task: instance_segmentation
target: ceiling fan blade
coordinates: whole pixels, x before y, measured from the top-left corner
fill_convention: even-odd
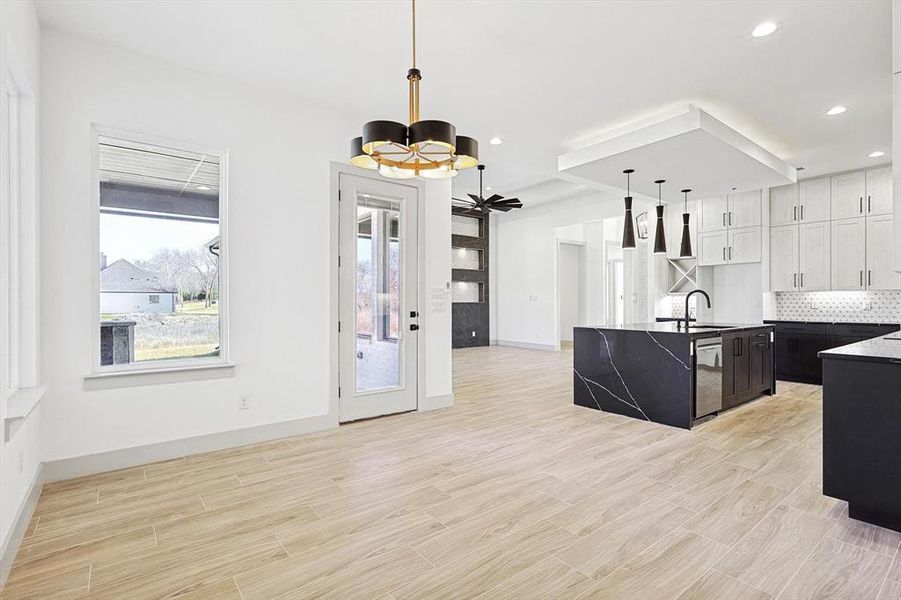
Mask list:
[[[493,203],[503,198],[504,197],[498,194],[495,194],[486,200],[486,202],[491,203]]]
[[[471,193],[466,194],[477,204],[482,201],[481,197]]]
[[[461,205],[469,207],[474,205],[473,201],[469,200],[471,199],[452,198],[452,202],[453,201]]]
[[[521,201],[517,198],[511,198],[509,199],[503,199],[491,204],[498,205],[521,205]]]

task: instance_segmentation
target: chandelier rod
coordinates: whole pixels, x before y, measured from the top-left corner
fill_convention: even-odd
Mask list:
[[[412,66],[415,70],[416,66],[416,4],[415,0],[412,0]]]

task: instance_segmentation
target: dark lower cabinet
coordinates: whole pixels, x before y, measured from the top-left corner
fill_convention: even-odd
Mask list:
[[[849,502],[849,517],[901,531],[901,414],[901,365],[890,360],[882,362],[826,358],[824,362],[823,401],[823,494]]]
[[[772,367],[773,361],[770,331],[751,330],[723,335],[723,400],[722,409],[727,410],[752,399],[768,389],[772,390]]]
[[[870,324],[810,323],[771,322],[775,327],[776,379],[816,384],[822,384],[822,362],[817,355],[820,351],[880,336],[899,330],[899,326]]]

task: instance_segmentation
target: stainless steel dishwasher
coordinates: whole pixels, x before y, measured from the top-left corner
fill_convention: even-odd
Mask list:
[[[696,356],[695,375],[695,420],[718,411],[722,409],[723,373],[722,337],[695,339],[695,352]]]

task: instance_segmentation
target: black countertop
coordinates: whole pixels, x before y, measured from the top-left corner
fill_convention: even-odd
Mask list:
[[[789,320],[768,319],[764,320],[764,324],[815,324],[838,325],[861,325],[880,326],[884,327],[891,326],[897,326],[899,323],[866,322],[833,321],[811,320]]]
[[[723,333],[736,332],[754,329],[772,329],[773,325],[759,324],[713,324],[692,322],[691,327],[687,330],[683,327],[679,328],[675,322],[654,322],[650,323],[633,323],[614,326],[576,327],[576,329],[583,329],[625,331],[632,331],[650,333],[672,334],[686,336],[692,339],[721,336]]]
[[[890,334],[818,352],[819,357],[825,359],[855,360],[881,362],[887,362],[901,364],[901,333],[897,332]]]

